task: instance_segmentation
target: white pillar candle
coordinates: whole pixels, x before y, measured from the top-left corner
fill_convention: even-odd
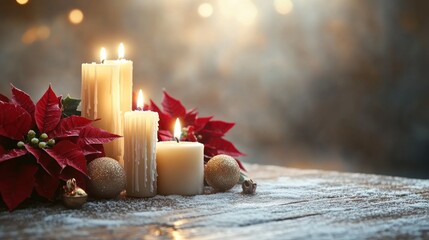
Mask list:
[[[159,117],[158,113],[150,111],[134,111],[125,113],[124,138],[125,149],[124,154],[124,161],[127,181],[126,188],[127,196],[138,197],[154,197],[157,193],[157,182],[156,149],[158,125]],[[141,109],[143,109],[143,97],[142,92],[140,89],[137,106]]]
[[[104,47],[100,54],[101,64],[92,63],[90,64],[82,64],[82,86],[81,91],[82,105],[81,103],[82,116],[92,119],[101,119],[93,123],[93,125],[118,135],[123,136],[124,113],[132,110],[132,61],[123,59],[117,60],[106,60],[106,56]],[[120,138],[104,145],[106,156],[111,157],[119,161],[123,166],[123,138]],[[121,57],[121,51],[119,51],[119,56]]]
[[[162,195],[197,195],[203,193],[204,183],[204,145],[197,142],[190,142],[166,141],[164,142],[158,142],[156,148],[156,154],[158,178],[158,193]],[[180,139],[180,132],[178,133],[180,129],[180,124],[178,128],[177,126],[179,122],[176,120],[175,135],[176,139]]]

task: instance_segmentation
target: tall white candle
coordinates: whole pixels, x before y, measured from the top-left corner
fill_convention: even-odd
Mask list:
[[[82,64],[82,84],[81,93],[82,103],[81,107],[82,111],[82,116],[92,119],[101,119],[93,123],[95,126],[122,136],[123,134],[124,113],[132,110],[132,61],[123,59],[123,44],[121,49],[118,54],[121,60],[106,60],[106,53],[104,47],[100,53],[101,64],[92,63],[88,64]],[[104,145],[106,156],[116,159],[123,165],[123,137]]]
[[[190,142],[167,141],[163,142],[158,142],[156,152],[158,179],[158,193],[162,195],[197,195],[203,193],[204,181],[204,145],[197,142]],[[176,121],[175,136],[178,140],[181,134],[179,121]]]
[[[158,113],[150,111],[134,111],[125,113],[124,138],[125,149],[124,154],[124,159],[127,182],[126,187],[127,196],[140,197],[151,197],[157,195],[157,183],[156,148],[158,125],[159,117]],[[141,89],[138,98],[138,108],[143,109],[143,95]]]

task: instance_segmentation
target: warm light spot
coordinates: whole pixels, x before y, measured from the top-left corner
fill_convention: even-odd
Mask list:
[[[182,240],[184,239],[180,233],[176,230],[174,230],[171,234],[173,238],[173,240]]]
[[[100,51],[100,62],[102,62],[107,59],[107,55],[106,50],[103,46]]]
[[[30,44],[38,40],[44,40],[48,39],[50,35],[50,31],[49,27],[45,26],[41,25],[43,26],[32,27],[26,30],[22,36],[21,41],[25,44]]]
[[[231,20],[241,25],[250,26],[255,23],[258,14],[258,10],[256,6],[252,0],[218,0],[217,5],[216,5],[219,13],[223,17],[225,22],[228,22],[228,24],[232,24]]]
[[[80,24],[82,21],[84,17],[83,12],[79,9],[74,9],[69,12],[69,19],[72,24]]]
[[[210,17],[213,13],[213,8],[211,4],[207,3],[202,3],[198,8],[198,12],[200,16],[205,18]]]
[[[174,132],[174,137],[175,139],[179,139],[180,141],[181,131],[181,126],[179,118],[177,118],[175,123]]]
[[[279,14],[281,14],[285,15],[289,13],[293,10],[293,2],[290,0],[274,0],[274,6],[276,10]]]
[[[21,41],[25,44],[30,44],[37,40],[37,35],[35,29],[36,28],[31,28],[27,30],[22,36]]]
[[[118,59],[124,59],[125,53],[124,44],[122,43],[121,42],[118,48]]]
[[[144,106],[144,99],[142,90],[140,89],[138,94],[137,103],[137,109],[142,110],[143,110]]]
[[[219,0],[217,6],[219,12],[225,17],[229,18],[229,17],[233,16],[233,10],[235,7],[234,5],[235,1],[227,0]]]
[[[41,26],[37,28],[37,32],[36,33],[39,40],[47,40],[45,39],[49,38],[50,34],[50,29],[46,26]]]
[[[21,5],[24,5],[28,3],[28,0],[16,0],[17,3]]]
[[[240,0],[236,10],[236,18],[240,23],[244,25],[248,25],[252,24],[255,20],[258,13],[258,12],[255,5],[249,0]]]

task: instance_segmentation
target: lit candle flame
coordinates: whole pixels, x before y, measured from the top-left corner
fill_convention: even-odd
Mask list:
[[[174,137],[176,140],[177,141],[181,140],[180,139],[181,133],[181,126],[179,118],[177,118],[176,121],[174,129]]]
[[[124,44],[122,43],[120,43],[118,50],[118,59],[124,59],[125,53]]]
[[[144,106],[144,99],[142,90],[140,89],[138,94],[137,105],[137,109],[142,110],[143,110]]]
[[[102,63],[107,59],[107,55],[106,50],[103,46],[100,51],[100,62],[102,62]]]

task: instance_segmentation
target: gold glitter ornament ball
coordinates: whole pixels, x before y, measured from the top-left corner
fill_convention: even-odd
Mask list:
[[[105,198],[103,199],[113,198],[117,197],[125,188],[126,184],[126,177],[125,172],[119,162],[114,159],[107,157],[101,157],[94,160],[88,164],[88,175],[90,179],[88,181],[88,192],[89,196],[96,198]]]
[[[236,185],[239,181],[240,177],[240,169],[238,164],[234,158],[230,156],[226,155],[217,155],[212,158],[208,161],[206,165],[204,174],[206,182],[212,187],[218,191],[226,191],[230,189]]]

